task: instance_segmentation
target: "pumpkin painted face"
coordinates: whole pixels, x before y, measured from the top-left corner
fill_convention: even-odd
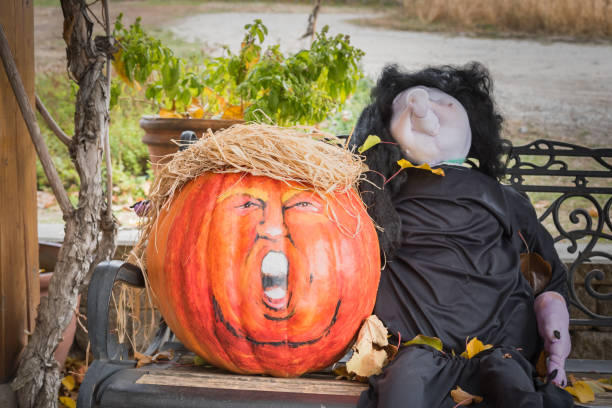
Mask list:
[[[255,188],[239,183],[222,194],[217,200],[209,233],[213,240],[221,240],[225,237],[238,237],[219,248],[211,266],[213,299],[218,305],[225,324],[251,341],[257,343],[284,343],[295,345],[317,341],[335,322],[341,298],[335,304],[320,294],[335,292],[337,283],[334,276],[330,276],[331,266],[326,252],[330,250],[328,244],[330,231],[337,229],[326,211],[326,203],[312,191],[301,191],[271,179],[263,179]],[[314,308],[330,318],[310,323],[309,318]],[[233,302],[235,296],[240,296],[240,303]],[[276,326],[276,330],[270,330],[271,326]],[[291,331],[287,330],[288,326],[293,326]]]
[[[326,200],[312,192],[265,177],[214,174],[201,177],[185,186],[167,213],[159,218],[157,232],[147,251],[149,278],[163,316],[176,334],[187,346],[210,361],[238,372],[266,372],[281,376],[298,375],[308,370],[326,366],[342,354],[363,320],[372,311],[379,275],[378,247],[375,230],[354,192],[339,194]],[[356,234],[349,234],[338,226],[342,225]]]

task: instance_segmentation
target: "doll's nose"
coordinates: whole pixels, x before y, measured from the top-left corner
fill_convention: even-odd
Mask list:
[[[418,88],[410,92],[407,96],[408,100],[408,104],[411,108],[414,115],[418,117],[422,118],[426,116],[430,108],[429,95],[426,90]]]

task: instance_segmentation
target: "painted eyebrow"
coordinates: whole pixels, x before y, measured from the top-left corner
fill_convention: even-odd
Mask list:
[[[250,197],[254,199],[258,199],[263,200],[263,198],[257,196],[252,194],[253,189],[245,188],[233,188],[223,192],[217,196],[216,202],[221,202],[231,197],[238,196],[242,196],[242,195]]]

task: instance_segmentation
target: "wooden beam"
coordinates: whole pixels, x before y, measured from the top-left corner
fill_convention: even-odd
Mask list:
[[[35,310],[39,298],[38,272],[37,218],[36,191],[36,154],[5,71],[0,68],[0,382],[6,382],[14,373],[18,356],[27,341],[27,333],[34,328]],[[1,0],[0,5],[0,24],[3,28],[20,73],[30,106],[34,105],[34,27],[33,2],[20,0]]]
[[[1,25],[0,27],[0,55],[5,71],[7,77],[13,91],[35,149],[48,181],[53,191],[55,197],[65,217],[70,215],[74,208],[70,202],[66,191],[63,186],[44,140],[42,136],[30,101],[25,89],[16,63],[7,38]]]

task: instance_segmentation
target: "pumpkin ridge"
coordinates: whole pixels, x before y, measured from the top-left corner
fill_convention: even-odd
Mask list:
[[[174,254],[184,254],[184,248],[198,248],[197,244],[201,238],[198,232],[210,223],[210,214],[214,209],[215,202],[207,199],[211,195],[218,195],[223,186],[224,176],[210,177],[200,181],[197,191],[191,195],[183,210],[180,214],[180,218],[173,223],[173,229],[169,236],[179,238],[170,241],[173,248],[170,252]],[[230,354],[225,352],[223,345],[216,341],[216,337],[211,338],[212,342],[217,344],[214,348],[216,352],[222,354],[223,359],[211,352],[210,348],[202,349],[197,339],[189,334],[198,332],[201,327],[207,327],[211,324],[202,318],[207,315],[202,307],[198,307],[198,312],[191,319],[187,316],[185,311],[189,310],[191,306],[189,290],[194,283],[188,281],[186,295],[175,299],[181,306],[174,311],[181,316],[181,325],[190,330],[179,330],[178,333],[173,329],[181,341],[183,336],[189,336],[187,340],[191,347],[197,347],[207,360],[232,362],[228,368],[236,369],[239,367],[232,360]],[[193,260],[189,259],[193,254],[189,253],[187,259],[183,258],[184,262],[175,263],[181,271],[176,271],[172,264],[169,264],[168,269],[173,271],[172,275],[181,274],[187,263],[195,262],[199,263],[198,259]],[[205,246],[209,244],[208,236],[204,236]],[[207,262],[200,267],[207,269]],[[211,282],[207,281],[206,286],[211,287]],[[186,226],[186,231],[180,231]],[[201,269],[200,273],[205,272]]]
[[[236,361],[234,355],[226,350],[227,345],[225,341],[225,336],[219,334],[220,329],[217,324],[212,324],[212,330],[215,336],[211,336],[215,341],[217,345],[216,352],[222,352],[226,359],[221,365],[227,368],[237,372],[245,373],[249,372],[239,367],[243,366],[240,361]],[[234,185],[241,182],[245,175],[243,174],[220,174],[216,176],[222,179],[214,193],[214,200],[210,201],[214,203],[209,213],[209,221],[206,229],[210,228],[215,210],[218,202],[218,198],[229,188],[228,184]],[[214,311],[215,322],[221,321],[217,315],[217,311],[222,312],[212,292],[212,288],[214,285],[212,273],[206,275],[208,285],[211,289],[210,292],[210,302]],[[215,253],[215,244],[208,234],[206,234],[206,253]],[[203,316],[200,312],[198,315]]]

